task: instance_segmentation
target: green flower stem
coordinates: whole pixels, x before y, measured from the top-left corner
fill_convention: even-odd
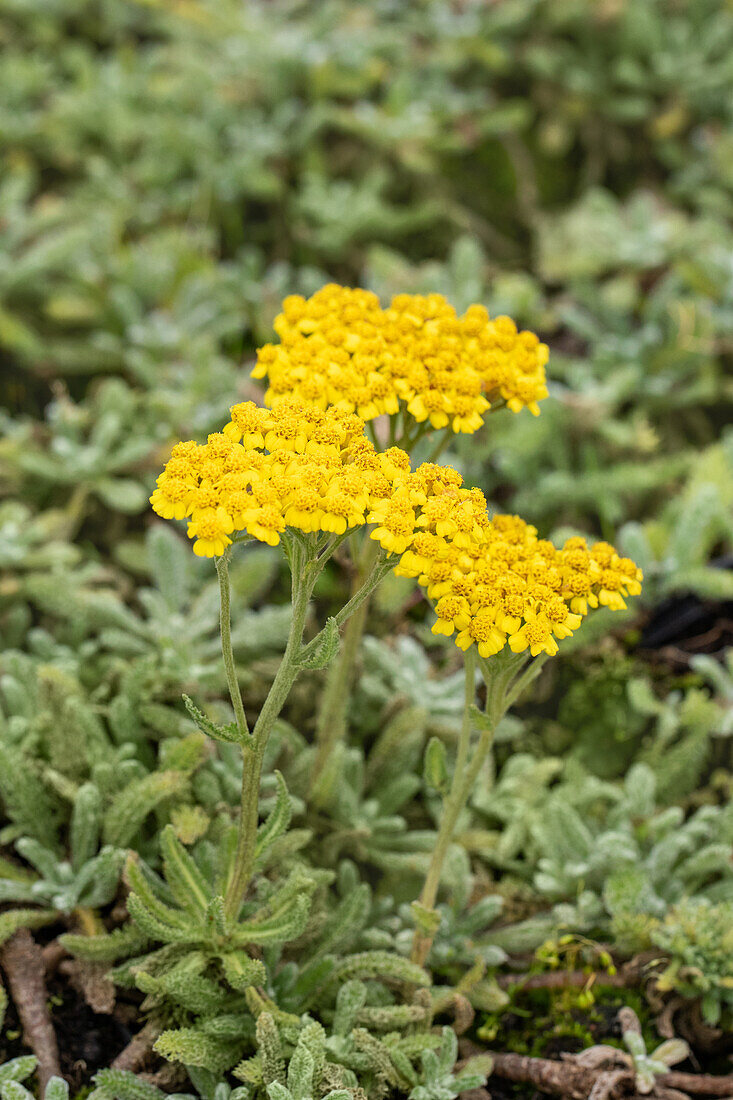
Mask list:
[[[298,548],[293,560],[292,587],[292,620],[285,652],[279,668],[253,730],[253,740],[264,747],[274,724],[280,713],[299,671],[302,652],[302,642],[309,602],[318,572],[317,564],[314,558]]]
[[[426,461],[429,463],[436,463],[438,459],[449,445],[451,441],[451,435],[447,429],[443,429],[439,434],[436,442]]]
[[[444,803],[442,816],[428,871],[419,899],[419,906],[426,911],[434,911],[445,857],[453,840],[456,824],[490,752],[496,728],[509,707],[538,674],[544,662],[540,659],[535,659],[523,673],[517,674],[526,656],[507,653],[488,659],[479,658],[479,666],[486,683],[486,702],[484,714],[477,713],[473,705],[475,694],[476,650],[472,646],[465,654],[465,692],[463,720],[452,783]],[[413,962],[423,965],[429,953],[435,933],[428,921],[417,926],[414,934],[411,958]],[[470,750],[471,734],[475,719],[481,723],[481,732],[472,756]]]
[[[405,417],[401,434],[397,434],[396,427],[394,445],[408,452],[409,452],[428,434],[433,430],[428,420],[418,424],[417,422],[408,423]]]
[[[270,734],[299,672],[303,638],[309,601],[320,567],[311,548],[295,542],[291,548],[290,557],[292,580],[292,619],[286,648],[279,668],[252,732],[251,738],[242,745],[243,767],[237,849],[225,899],[225,912],[230,919],[236,919],[254,868],[259,814],[259,791],[264,754]]]
[[[453,438],[453,434],[449,428],[445,428],[438,430],[435,444],[426,461],[430,463],[435,463],[449,446]],[[506,405],[506,399],[500,398],[492,404],[487,411],[487,415],[502,410]],[[417,440],[413,440],[410,445],[414,445]],[[410,449],[406,445],[404,449]]]
[[[374,540],[369,540],[359,566],[352,597],[335,617],[338,624],[347,621],[340,650],[329,670],[320,703],[315,737],[316,755],[310,782],[311,796],[316,791],[324,770],[335,747],[345,736],[350,689],[367,619],[368,605],[371,594],[392,566]],[[315,638],[305,651],[318,642]]]
[[[221,608],[220,621],[223,656],[230,694],[242,740],[243,765],[237,846],[225,898],[225,911],[230,920],[236,920],[254,869],[259,812],[259,793],[264,755],[271,732],[307,656],[320,644],[322,633],[304,647],[302,642],[310,599],[318,576],[327,560],[344,539],[340,536],[332,538],[324,545],[300,536],[294,536],[284,543],[290,566],[292,590],[292,619],[285,651],[276,675],[251,734],[248,728],[237,677],[231,641],[229,562],[229,550],[216,561],[220,585]],[[360,588],[335,618],[339,626],[364,606],[371,593],[392,565],[388,555],[380,553],[377,546],[371,571]]]
[[[262,753],[255,746],[243,745],[242,750],[243,763],[237,846],[234,862],[225,897],[225,914],[231,920],[236,920],[250,879],[254,863],[258,817],[259,794],[262,766]]]
[[[394,568],[395,558],[387,554],[378,552],[374,568],[344,607],[336,614],[335,619],[339,626],[348,620],[364,602],[369,600],[373,592],[386,575]],[[317,638],[306,648],[309,649],[318,640]]]
[[[311,773],[310,786],[311,800],[318,805],[317,789],[324,771],[335,748],[346,733],[348,705],[351,682],[354,674],[368,615],[369,597],[362,601],[348,621],[343,634],[340,650],[328,671],[325,687],[320,699],[315,739],[316,755]]]
[[[230,549],[226,549],[223,555],[216,559],[216,567],[219,581],[220,595],[220,628],[222,652],[228,687],[238,729],[243,738],[249,737],[249,730],[237,677],[231,639],[230,591],[229,565]]]
[[[376,450],[380,450],[381,446],[377,436],[373,420],[367,421],[365,427],[366,433]]]
[[[506,700],[506,711],[510,708],[538,676],[548,658],[547,653],[541,653],[537,657],[532,659],[530,663],[524,671],[518,675],[512,684],[508,692]]]
[[[386,575],[394,567],[394,559],[382,553],[379,557],[374,570],[348,602],[334,617],[338,627],[342,626],[358,609],[364,601],[368,601],[372,593]],[[308,643],[304,646],[301,652],[301,657],[305,659],[311,656],[315,649],[321,644],[324,634],[323,629]]]
[[[427,910],[434,910],[444,861],[453,838],[454,829],[465,800],[464,791],[464,780],[469,753],[472,728],[472,708],[475,696],[476,653],[473,645],[465,654],[465,677],[463,718],[451,788],[444,802],[441,821],[425,881],[419,899],[420,906]],[[432,945],[433,935],[418,925],[413,938],[412,961],[422,965]]]

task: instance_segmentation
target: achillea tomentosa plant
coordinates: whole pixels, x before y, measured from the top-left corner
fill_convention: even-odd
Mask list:
[[[366,1086],[373,1095],[415,1083],[414,1063],[441,1040],[430,1030],[435,1003],[425,965],[441,918],[435,907],[445,862],[460,815],[487,758],[499,720],[593,607],[625,608],[624,596],[640,592],[641,571],[604,541],[589,547],[578,537],[558,549],[517,516],[490,516],[481,490],[466,488],[456,470],[429,460],[413,469],[407,449],[427,430],[474,431],[496,400],[518,410],[543,396],[545,351],[532,334],[518,334],[508,318],[492,321],[476,306],[460,320],[442,299],[398,299],[387,312],[367,293],[328,287],[309,301],[288,299],[280,328],[287,351],[270,350],[260,357],[270,372],[272,409],[248,402],[232,407],[230,421],[204,444],[177,443],[150,502],[163,518],[186,519],[195,555],[215,559],[220,588],[222,653],[235,719],[225,726],[212,722],[187,699],[188,712],[207,735],[242,751],[241,808],[236,828],[221,826],[189,853],[169,826],[162,834],[163,876],[133,857],[128,863],[129,908],[136,930],[99,937],[66,937],[67,946],[91,959],[129,958],[116,975],[146,991],[149,1013],[167,1026],[156,1047],[169,1058],[220,1073],[254,1050],[260,1060],[241,1065],[244,1082],[273,1091],[261,1070],[268,1045],[293,1054],[314,1013],[329,1025],[350,982],[360,987],[350,1032],[330,1046],[329,1088]],[[339,633],[391,569],[418,582],[437,612],[434,634],[452,636],[465,655],[464,710],[452,779],[441,741],[430,740],[425,775],[443,798],[442,817],[420,896],[414,903],[411,960],[390,951],[361,949],[370,904],[362,889],[351,891],[331,918],[312,921],[314,901],[334,876],[287,860],[278,869],[293,807],[283,780],[269,817],[260,825],[260,783],[269,740],[299,673],[331,665],[339,649]],[[292,617],[286,649],[266,700],[250,727],[232,652],[229,565],[235,546],[254,541],[282,547],[291,571]],[[304,640],[309,602],[324,566],[347,539],[360,566],[360,584],[348,601],[309,642]],[[384,413],[389,416],[389,447],[380,451],[376,428],[366,436],[365,423]],[[477,668],[486,683],[485,707],[475,706]],[[349,686],[342,673],[326,687],[326,697]],[[389,1033],[378,1040],[366,1028]],[[349,377],[361,380],[351,393]]]
[[[491,318],[481,305],[472,305],[461,318],[442,295],[396,295],[386,310],[372,292],[328,284],[307,300],[298,294],[286,298],[274,325],[281,342],[260,348],[252,377],[269,379],[264,401],[272,407],[294,398],[306,404],[356,413],[364,422],[371,440],[379,447],[374,420],[386,419],[386,441],[410,452],[431,432],[435,439],[428,458],[435,462],[447,445],[452,433],[473,434],[484,424],[486,415],[506,407],[517,413],[527,406],[534,415],[539,414],[539,401],[548,395],[544,368],[550,353],[533,332],[519,332],[510,317]],[[329,796],[322,782],[323,774],[346,729],[346,704],[366,619],[367,605],[365,601],[346,626],[342,648],[330,671],[320,705],[315,738],[318,750],[312,771],[311,797],[317,804]],[[353,564],[355,590],[362,584],[374,563],[375,549],[367,544]]]

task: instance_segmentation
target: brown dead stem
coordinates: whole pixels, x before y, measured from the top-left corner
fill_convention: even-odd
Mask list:
[[[23,1029],[24,1042],[32,1050],[38,1061],[39,1092],[42,1096],[49,1080],[52,1076],[60,1076],[59,1054],[57,1040],[48,1009],[48,995],[45,982],[45,963],[42,950],[27,929],[20,929],[0,948],[0,963],[6,974],[12,997]]]
[[[522,990],[581,988],[589,985],[625,988],[639,983],[639,975],[620,972],[612,975],[602,971],[589,973],[581,969],[571,971],[556,971],[533,974],[503,974],[498,977],[498,983],[501,988],[506,989],[518,986]]]
[[[42,948],[42,954],[46,976],[47,979],[55,974],[62,960],[68,956],[67,950],[55,939]]]
[[[491,1052],[493,1063],[492,1074],[519,1083],[531,1084],[539,1091],[576,1100],[608,1100],[612,1097],[629,1097],[634,1095],[633,1072],[629,1069],[613,1068],[606,1059],[601,1059],[598,1065],[591,1065],[587,1058],[568,1056],[562,1061],[538,1058],[511,1053]],[[733,1074],[722,1076],[684,1073],[671,1070],[659,1078],[651,1095],[654,1100],[674,1100],[675,1093],[693,1096],[725,1098],[733,1096]]]
[[[586,1100],[593,1087],[596,1075],[591,1071],[567,1062],[560,1062],[512,1053],[503,1053],[491,1052],[493,1061],[492,1074],[519,1083],[529,1083],[542,1092],[560,1095],[571,1100]]]
[[[733,1096],[733,1074],[718,1076],[703,1074],[692,1074],[671,1070],[663,1076],[664,1086],[673,1089],[688,1093],[717,1097],[726,1097]]]
[[[148,1022],[132,1039],[128,1044],[117,1056],[112,1063],[111,1068],[117,1070],[126,1070],[137,1073],[145,1067],[151,1053],[153,1045],[160,1032]]]

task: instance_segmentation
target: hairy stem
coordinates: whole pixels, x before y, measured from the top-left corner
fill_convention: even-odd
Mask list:
[[[310,790],[313,797],[334,748],[345,737],[349,694],[367,620],[369,600],[373,591],[391,566],[385,562],[375,541],[369,540],[364,550],[355,579],[351,598],[335,617],[338,624],[347,621],[340,650],[328,671],[325,688],[320,701],[315,737],[316,755],[311,778]],[[317,642],[315,638],[306,651]]]
[[[242,744],[243,768],[237,850],[225,900],[225,912],[230,919],[236,919],[254,868],[258,822],[259,792],[264,754],[270,734],[298,674],[308,604],[318,570],[314,555],[295,543],[292,549],[291,556],[293,614],[286,648],[279,668],[253,730],[250,742]]]
[[[307,616],[308,604],[314,585],[317,573],[315,560],[302,550],[293,558],[292,591],[292,620],[285,652],[279,668],[253,730],[253,738],[256,744],[264,747],[274,724],[280,713],[298,673],[302,654],[302,640]]]
[[[311,776],[310,788],[312,801],[319,802],[316,790],[335,747],[343,738],[346,732],[349,692],[357,661],[368,614],[369,600],[367,597],[347,622],[339,652],[328,672],[325,687],[320,700],[315,740],[316,754]]]
[[[358,567],[351,599],[337,619],[338,623],[348,620],[339,654],[329,670],[318,713],[315,738],[317,749],[311,780],[311,793],[315,792],[334,748],[345,737],[349,694],[367,620],[368,604],[372,589],[382,578],[383,573],[375,577],[375,568],[379,554],[377,544],[369,540]],[[389,417],[389,446],[396,445],[408,451],[430,431],[429,422],[405,425],[406,417],[402,418],[402,432],[398,430],[397,417]],[[368,422],[367,428],[374,443],[379,446],[372,422]]]
[[[471,711],[475,696],[476,653],[473,646],[466,653],[464,666],[465,672],[464,703],[463,718],[451,788],[444,802],[441,821],[425,881],[418,901],[423,908],[432,910],[436,902],[444,861],[453,838],[456,822],[465,803],[468,791],[465,780],[465,775],[469,757],[472,726]],[[418,926],[415,931],[412,950],[412,961],[422,965],[426,958],[432,945],[433,935]]]
[[[452,838],[456,820],[462,808],[461,802],[464,786],[465,771],[469,756],[472,726],[471,709],[475,696],[475,651],[473,647],[466,652],[464,667],[464,701],[463,718],[451,787],[444,804],[441,823],[427,876],[420,897],[420,903],[430,909],[435,905],[443,862]]]
[[[426,460],[429,463],[436,463],[439,458],[449,445],[451,441],[451,436],[448,429],[443,429],[438,433],[438,437],[433,447]]]
[[[507,709],[514,704],[537,677],[541,671],[548,658],[547,653],[540,653],[537,657],[532,659],[530,663],[521,674],[517,676],[510,688],[507,698]]]
[[[471,647],[465,655],[465,691],[463,721],[452,784],[444,805],[435,845],[419,902],[424,909],[431,910],[435,908],[444,860],[454,836],[456,824],[490,752],[496,728],[516,695],[512,691],[519,664],[523,661],[523,656],[506,653],[500,658],[478,659],[475,648]],[[486,701],[480,736],[472,755],[470,749],[477,658],[486,683]],[[418,926],[413,937],[412,961],[423,966],[432,945],[434,933]]]
[[[410,452],[432,429],[429,421],[425,421],[421,423],[417,423],[413,421],[408,422],[407,417],[404,418],[401,434],[395,429],[395,445],[405,451]]]
[[[378,561],[373,571],[347,603],[334,617],[338,626],[342,626],[358,609],[364,601],[368,601],[372,593],[386,575],[393,567],[395,558],[381,557]],[[323,639],[323,631],[321,631],[309,642],[303,647],[302,654],[303,659],[311,656],[321,643]]]
[[[222,652],[227,682],[238,729],[243,738],[249,736],[249,730],[237,677],[231,639],[230,591],[229,566],[229,550],[227,549],[222,556],[216,559],[216,567],[219,581],[220,595],[220,628]]]
[[[254,867],[258,821],[259,792],[262,766],[262,755],[255,746],[242,745],[242,777],[236,854],[225,898],[225,913],[232,921],[237,918]]]

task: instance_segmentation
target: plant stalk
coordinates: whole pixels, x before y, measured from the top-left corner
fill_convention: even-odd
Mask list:
[[[252,732],[249,742],[242,745],[243,766],[237,847],[234,863],[225,898],[225,912],[232,921],[236,919],[254,868],[259,817],[259,791],[264,755],[271,731],[280,713],[299,671],[303,637],[309,601],[318,571],[313,555],[297,544],[293,546],[291,561],[293,614],[286,648],[276,675]]]
[[[315,792],[325,768],[337,744],[342,740],[346,731],[349,695],[368,615],[369,600],[365,599],[349,620],[345,628],[339,653],[330,668],[320,703],[315,742],[316,754],[311,775],[311,798],[317,804],[319,800]]]
[[[466,652],[464,665],[465,677],[463,718],[451,787],[443,805],[440,825],[425,881],[418,902],[425,909],[434,910],[444,861],[453,838],[456,823],[467,797],[465,775],[469,756],[472,727],[471,710],[475,696],[476,653],[473,646]],[[432,945],[433,935],[417,927],[413,938],[412,961],[422,965]]]
[[[216,561],[220,592],[220,629],[222,653],[228,687],[238,729],[243,738],[250,736],[237,676],[231,638],[231,616],[230,607],[229,548]]]
[[[526,686],[540,671],[541,663],[536,661],[525,674],[515,681],[519,663],[523,660],[523,656],[511,655],[498,662],[496,658],[480,659],[480,667],[485,680],[487,693],[483,727],[472,755],[470,749],[477,654],[473,645],[465,654],[465,691],[463,720],[452,783],[444,805],[435,845],[419,901],[423,909],[434,910],[439,888],[444,861],[454,836],[456,824],[490,752],[496,728],[510,705],[518,695],[516,685]],[[411,957],[413,962],[424,965],[436,933],[418,925],[414,933]]]
[[[349,695],[366,625],[371,594],[391,566],[380,560],[379,545],[373,540],[369,540],[360,561],[350,600],[336,617],[337,623],[347,621],[339,653],[328,671],[325,688],[319,706],[315,738],[316,754],[310,785],[311,797],[316,792],[325,768],[336,746],[345,737]]]

